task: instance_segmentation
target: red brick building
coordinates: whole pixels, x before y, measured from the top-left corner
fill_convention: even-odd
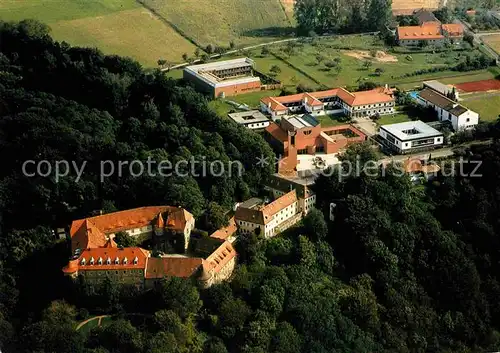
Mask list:
[[[298,161],[297,155],[306,154],[313,155],[319,153],[330,154],[337,153],[346,148],[349,144],[362,142],[366,140],[366,135],[351,125],[345,125],[329,127],[323,127],[315,118],[310,115],[305,115],[301,117],[282,118],[279,125],[273,122],[266,130],[266,137],[269,143],[284,157],[279,166],[278,174],[291,174],[295,173]]]

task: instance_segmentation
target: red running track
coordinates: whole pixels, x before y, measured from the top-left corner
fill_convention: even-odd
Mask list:
[[[459,84],[455,84],[456,87],[461,90],[465,92],[476,92],[494,90],[500,90],[500,80],[492,79],[488,80],[484,80],[472,82],[463,83]]]

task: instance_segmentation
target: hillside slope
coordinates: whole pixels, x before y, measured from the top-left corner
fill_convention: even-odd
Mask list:
[[[234,41],[238,45],[255,43],[275,37],[291,26],[290,22],[279,0],[186,0],[173,2],[164,0],[144,0],[144,3],[152,8],[160,15],[201,46],[212,44],[223,45],[227,46],[230,41]]]

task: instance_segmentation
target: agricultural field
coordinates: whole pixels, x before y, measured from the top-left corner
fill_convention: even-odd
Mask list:
[[[289,33],[292,24],[279,0],[261,0],[257,1],[241,0],[186,0],[178,1],[156,0],[144,0],[145,4],[153,9],[166,20],[195,42],[204,47],[208,44],[226,46],[232,41],[238,46],[248,45],[265,41],[270,41],[282,35],[284,31]]]
[[[149,11],[133,0],[1,0],[0,5],[0,19],[16,21],[28,18],[36,19],[49,25],[51,29],[51,33],[56,40],[65,41],[73,45],[93,47],[97,47],[106,54],[115,54],[132,57],[147,67],[156,67],[157,60],[161,58],[173,62],[181,62],[183,53],[193,54],[195,46],[176,32],[173,28],[156,17]]]
[[[500,32],[499,34],[484,36],[482,38],[484,41],[485,42],[498,53],[500,54]]]
[[[97,47],[106,54],[118,54],[131,57],[149,67],[155,67],[159,58],[178,62],[182,61],[183,53],[193,53],[196,47],[144,8],[117,12],[109,15],[57,22],[52,27],[55,38],[61,38],[73,45]]]

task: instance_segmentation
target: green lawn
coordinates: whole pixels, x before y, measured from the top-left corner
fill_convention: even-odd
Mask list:
[[[482,80],[486,80],[494,78],[496,75],[494,70],[484,70],[472,71],[464,73],[460,73],[455,71],[445,72],[441,72],[429,75],[425,75],[413,77],[411,82],[403,83],[397,85],[400,89],[407,90],[418,88],[422,88],[422,81],[425,81],[427,79],[439,79],[440,82],[448,84],[456,84],[460,83],[477,81]]]
[[[439,72],[432,74],[402,78],[402,75],[421,69],[451,65],[461,59],[465,53],[461,52],[443,53],[412,53],[409,57],[408,54],[391,53],[383,45],[377,37],[365,36],[352,36],[318,40],[312,43],[299,43],[290,55],[286,54],[287,44],[282,44],[270,48],[272,52],[317,81],[329,87],[338,86],[356,86],[361,82],[368,80],[383,83],[410,82],[426,78],[441,77],[457,73],[452,71]],[[340,73],[324,64],[340,59]],[[371,62],[370,67],[366,68],[362,65],[366,62]],[[374,57],[375,51],[379,51],[378,56]],[[375,75],[377,69],[382,72]]]
[[[377,122],[378,125],[383,125],[394,124],[403,122],[412,121],[411,120],[408,115],[402,112],[400,112],[393,115],[387,115],[381,116],[379,120]]]
[[[293,68],[288,65],[282,61],[271,55],[267,55],[263,58],[261,54],[261,49],[252,51],[250,55],[256,64],[256,69],[262,73],[269,74],[271,67],[275,66],[279,67],[281,71],[276,75],[276,79],[280,80],[285,86],[290,87],[295,87],[300,84],[305,85],[309,87],[314,87],[318,85],[309,78]]]
[[[478,113],[481,121],[495,121],[500,114],[500,95],[487,95],[487,94],[482,97],[469,97],[472,98],[467,100],[465,96],[464,99],[461,103],[468,108]]]
[[[280,35],[279,30],[291,28],[291,23],[278,0],[184,0],[180,1],[152,0],[145,0],[148,6],[152,7],[163,17],[182,31],[188,37],[203,46],[210,44],[228,46],[230,41],[234,41],[238,46],[271,40]]]
[[[260,100],[264,97],[271,96],[278,96],[281,92],[281,90],[268,90],[266,91],[261,91],[244,94],[232,97],[227,97],[227,99],[243,104],[247,104],[250,108],[259,108],[260,104]]]
[[[235,108],[229,104],[219,99],[217,99],[210,102],[209,101],[209,105],[219,116],[223,117],[227,117],[228,113],[232,110],[235,110]]]
[[[327,127],[341,125],[349,124],[349,123],[344,116],[338,116],[324,115],[322,116],[316,116],[315,118],[320,122],[322,127]]]

